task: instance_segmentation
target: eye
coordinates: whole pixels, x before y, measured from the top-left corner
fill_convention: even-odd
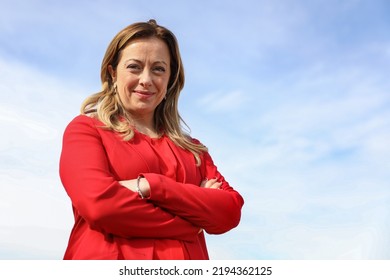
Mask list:
[[[153,71],[159,73],[165,73],[166,71],[165,67],[161,66],[157,66],[153,68]]]
[[[136,71],[141,70],[141,66],[137,64],[129,64],[125,67],[128,69],[133,70],[131,71]]]

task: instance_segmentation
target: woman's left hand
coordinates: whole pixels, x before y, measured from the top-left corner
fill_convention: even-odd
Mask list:
[[[206,179],[202,181],[200,186],[206,188],[217,189],[221,189],[222,182],[218,182],[217,178],[211,179],[207,179],[206,177]]]

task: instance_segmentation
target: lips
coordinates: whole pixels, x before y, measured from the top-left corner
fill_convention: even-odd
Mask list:
[[[135,90],[134,89],[134,93],[135,93],[142,98],[147,98],[153,95],[154,93],[149,91]]]

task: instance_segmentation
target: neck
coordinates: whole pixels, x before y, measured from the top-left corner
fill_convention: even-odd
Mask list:
[[[148,136],[152,138],[157,138],[159,135],[158,131],[156,131],[154,122],[152,118],[150,119],[136,118],[132,118],[132,123],[135,129],[139,132]]]

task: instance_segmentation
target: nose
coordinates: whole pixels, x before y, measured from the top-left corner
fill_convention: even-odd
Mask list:
[[[141,85],[145,88],[147,88],[151,86],[152,84],[152,77],[150,72],[151,71],[145,70],[140,74],[139,81],[140,85]]]

